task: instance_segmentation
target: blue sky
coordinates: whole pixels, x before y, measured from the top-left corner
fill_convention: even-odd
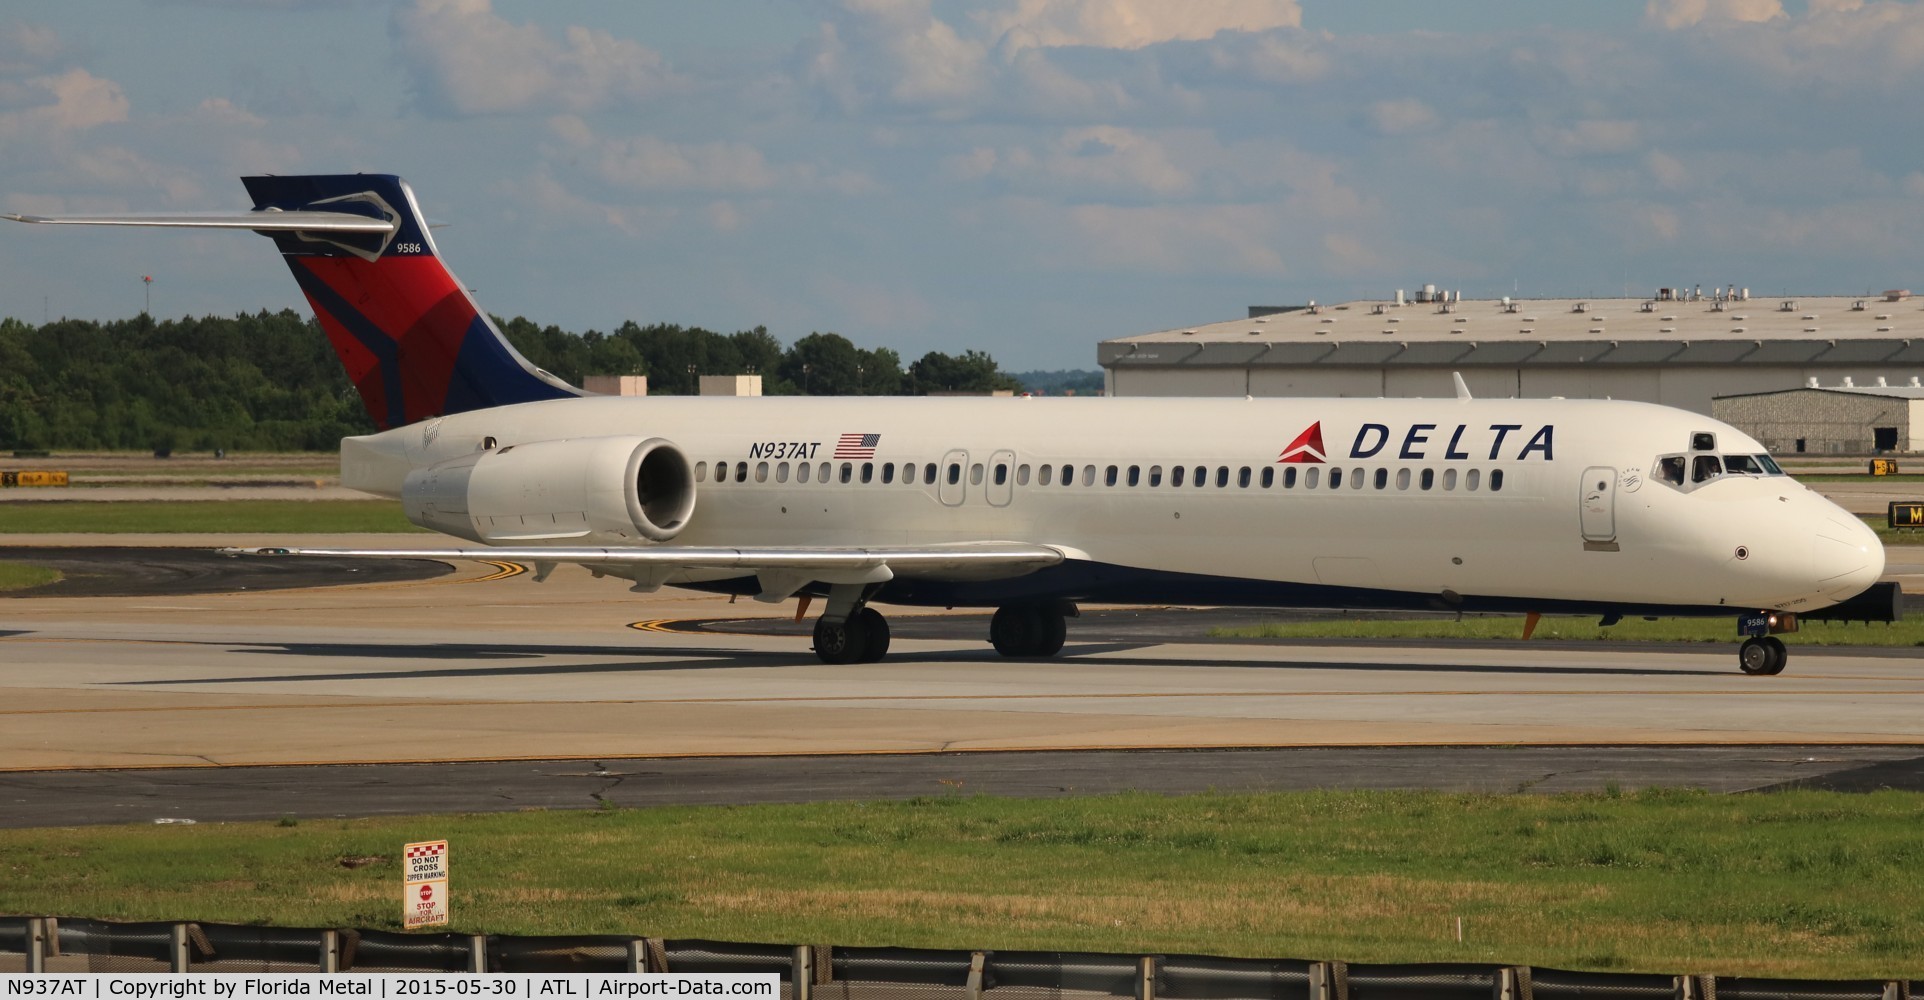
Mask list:
[[[1431,282],[1475,296],[1644,294],[1660,285],[1748,286],[1762,293],[1840,293],[1912,286],[1924,241],[1924,131],[1915,124],[1924,82],[1924,6],[1910,2],[1691,0],[1586,3],[1287,0],[896,0],[556,3],[527,0],[11,0],[0,13],[0,207],[22,213],[244,209],[238,174],[369,170],[403,174],[435,221],[442,254],[488,309],[580,331],[637,319],[732,330],[763,324],[785,341],[829,329],[912,358],[930,350],[987,349],[1008,369],[1092,367],[1098,339],[1239,316],[1247,305],[1378,297]],[[250,235],[36,229],[0,227],[0,315],[114,318],[138,312],[147,273],[158,315],[306,308],[267,242]]]

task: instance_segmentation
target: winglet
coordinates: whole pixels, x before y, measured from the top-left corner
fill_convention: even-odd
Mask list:
[[[1473,397],[1465,381],[1459,372],[1452,372],[1452,376],[1454,384],[1456,396],[1459,401],[1470,401]]]

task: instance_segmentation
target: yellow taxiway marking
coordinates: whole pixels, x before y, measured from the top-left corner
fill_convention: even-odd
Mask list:
[[[1622,696],[1626,695],[1728,697],[1730,690],[1605,690],[1585,691],[1557,690],[1490,691],[1486,690],[1330,691],[1118,692],[1021,693],[1017,694],[849,695],[635,699],[500,700],[468,699],[447,701],[385,700],[267,704],[79,707],[35,709],[0,709],[0,718],[17,716],[205,712],[414,708],[429,704],[440,707],[635,706],[672,705],[777,705],[819,703],[891,704],[906,703],[1096,701],[1353,698],[1434,697],[1561,697],[1575,695]],[[1924,691],[1853,690],[1817,692],[1785,690],[1760,693],[1776,696],[1807,697],[1814,693],[1842,696],[1924,696]]]

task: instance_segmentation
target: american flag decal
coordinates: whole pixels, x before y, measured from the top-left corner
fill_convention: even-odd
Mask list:
[[[836,459],[872,459],[880,439],[880,433],[844,433],[839,437],[832,457]]]

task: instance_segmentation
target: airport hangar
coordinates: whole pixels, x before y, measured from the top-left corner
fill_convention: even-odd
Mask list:
[[[1903,290],[1860,296],[1753,297],[1737,289],[1712,293],[1664,289],[1647,298],[1466,300],[1455,293],[1426,290],[1410,296],[1298,307],[1251,306],[1248,318],[1106,340],[1097,349],[1109,394],[1122,396],[1445,397],[1455,395],[1450,373],[1459,371],[1476,396],[1640,399],[1711,415],[1713,397],[1792,390],[1819,383],[1906,386],[1924,373],[1924,303]]]

